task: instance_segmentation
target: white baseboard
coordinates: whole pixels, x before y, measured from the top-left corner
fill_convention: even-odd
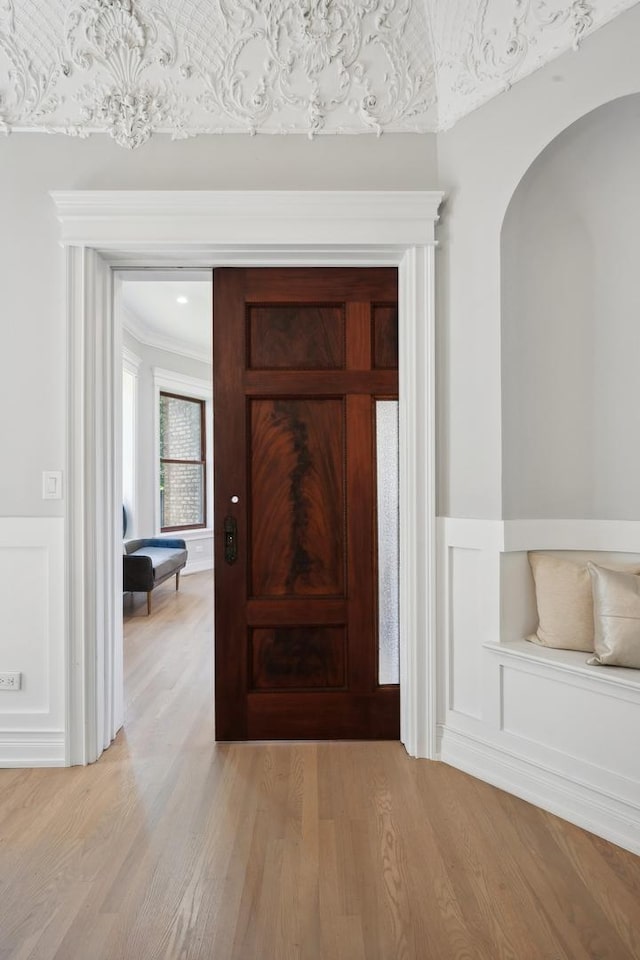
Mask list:
[[[62,767],[66,765],[64,731],[0,731],[0,768]]]
[[[496,745],[445,726],[442,732],[441,761],[506,791],[610,841],[640,856],[640,796],[637,804],[604,795],[586,784],[574,782],[543,765],[512,754]]]

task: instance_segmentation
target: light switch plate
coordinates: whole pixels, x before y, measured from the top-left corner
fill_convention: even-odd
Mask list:
[[[62,471],[44,471],[42,475],[42,499],[52,499],[57,500],[62,499]]]

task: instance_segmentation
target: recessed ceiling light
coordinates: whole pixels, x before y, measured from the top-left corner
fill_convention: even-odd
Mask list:
[[[181,295],[176,298],[176,302],[179,304],[183,305],[188,303],[189,301],[187,296]]]

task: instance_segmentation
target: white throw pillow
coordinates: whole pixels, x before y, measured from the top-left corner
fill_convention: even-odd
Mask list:
[[[615,571],[600,567],[593,563],[588,563],[588,570],[592,580],[594,613],[594,645],[595,657],[588,659],[588,664],[605,665],[613,665],[640,669],[640,576],[633,573]]]
[[[536,633],[526,639],[542,646],[593,652],[594,630],[592,590],[590,576],[586,565],[551,555],[533,552],[528,555],[535,583],[539,623]]]
[[[571,560],[551,554],[532,552],[528,555],[535,583],[539,623],[536,633],[526,638],[530,641],[546,647],[592,652],[594,648],[594,624],[592,584],[586,561]],[[606,569],[640,575],[638,563],[611,563],[607,561]]]

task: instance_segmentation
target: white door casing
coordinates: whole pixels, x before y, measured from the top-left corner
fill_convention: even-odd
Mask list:
[[[397,266],[399,271],[400,547],[400,636],[401,738],[410,756],[436,758],[436,664],[434,304],[435,224],[443,193],[423,191],[225,191],[70,191],[53,193],[66,254],[65,299],[68,351],[68,494],[66,519],[67,687],[66,764],[89,764],[97,759],[122,725],[121,555],[121,452],[120,448],[121,332],[113,312],[113,269],[131,267],[304,266]]]

